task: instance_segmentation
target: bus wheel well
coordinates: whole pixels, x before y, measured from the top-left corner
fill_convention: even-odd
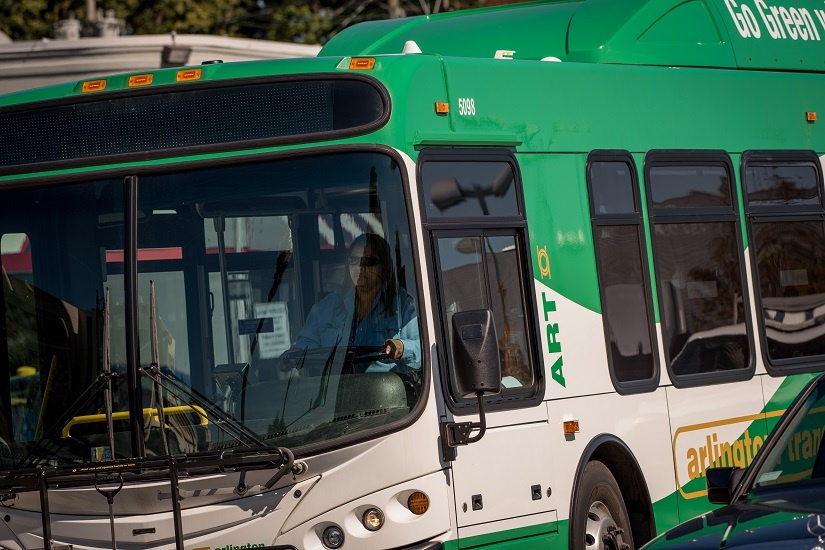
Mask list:
[[[632,530],[633,539],[637,548],[641,546],[655,536],[655,521],[651,501],[646,483],[637,462],[627,447],[622,443],[616,440],[607,440],[598,445],[589,456],[588,461],[596,460],[602,462],[612,473],[622,493],[626,506]]]

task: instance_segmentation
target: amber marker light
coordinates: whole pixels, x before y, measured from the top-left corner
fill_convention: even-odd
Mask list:
[[[564,421],[563,424],[564,434],[569,435],[574,434],[579,432],[579,422],[576,420],[570,420],[568,421]]]
[[[416,515],[422,515],[429,509],[429,499],[427,495],[420,491],[414,491],[408,498],[407,504],[410,511]]]
[[[176,81],[179,82],[186,81],[199,80],[202,74],[202,70],[198,68],[199,69],[189,69],[181,70],[176,73]]]
[[[449,113],[449,103],[445,102],[436,102],[435,105],[435,110],[437,114],[441,115],[445,115]]]
[[[95,92],[104,90],[106,86],[106,80],[93,80],[84,82],[81,89],[82,93]]]
[[[812,112],[808,111],[810,112],[806,112],[806,118],[807,122],[815,122],[817,118],[817,116],[816,112]]]
[[[129,77],[128,84],[129,87],[136,87],[148,85],[152,84],[153,80],[153,74],[142,74],[140,75],[134,75]]]
[[[352,58],[350,62],[349,68],[352,70],[370,70],[374,68],[375,62],[375,58]]]

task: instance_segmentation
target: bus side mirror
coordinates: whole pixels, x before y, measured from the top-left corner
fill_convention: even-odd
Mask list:
[[[454,376],[458,396],[464,398],[476,396],[478,401],[479,423],[465,422],[461,423],[441,422],[442,452],[445,461],[455,460],[457,446],[478,442],[486,432],[486,423],[483,399],[485,395],[501,393],[501,369],[498,342],[492,312],[488,310],[472,310],[453,314],[452,320],[452,348]],[[476,429],[476,435],[470,435]]]
[[[452,318],[452,348],[457,392],[463,399],[479,394],[495,394],[501,392],[501,371],[498,342],[491,310],[470,310],[472,311],[456,312]]]

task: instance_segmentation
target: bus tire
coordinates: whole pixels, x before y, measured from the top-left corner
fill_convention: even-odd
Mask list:
[[[572,519],[574,549],[593,550],[630,550],[634,548],[629,518],[620,489],[610,470],[601,462],[594,460],[585,465],[576,498],[576,504]]]

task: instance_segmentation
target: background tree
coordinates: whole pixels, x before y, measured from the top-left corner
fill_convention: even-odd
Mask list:
[[[305,43],[323,43],[348,26],[363,21],[434,13],[483,5],[485,0],[104,0],[96,4],[97,10],[113,10],[116,17],[124,21],[126,34],[159,34],[175,31],[179,33],[212,34]],[[87,0],[0,0],[0,30],[15,40],[36,40],[53,36],[55,22],[74,16],[82,22],[86,21]]]
[[[51,36],[52,29],[49,17],[47,0],[0,0],[0,31],[4,32],[14,40],[33,40]]]
[[[173,31],[179,33],[212,34],[232,36],[242,36],[238,32],[238,19],[245,12],[244,0],[117,0],[116,16],[124,20],[127,32],[135,34],[161,34]]]
[[[450,10],[484,6],[485,0],[283,0],[257,0],[256,5],[257,9],[251,9],[242,17],[241,34],[249,37],[308,43],[324,43],[343,29],[359,22],[417,15],[426,15]]]

